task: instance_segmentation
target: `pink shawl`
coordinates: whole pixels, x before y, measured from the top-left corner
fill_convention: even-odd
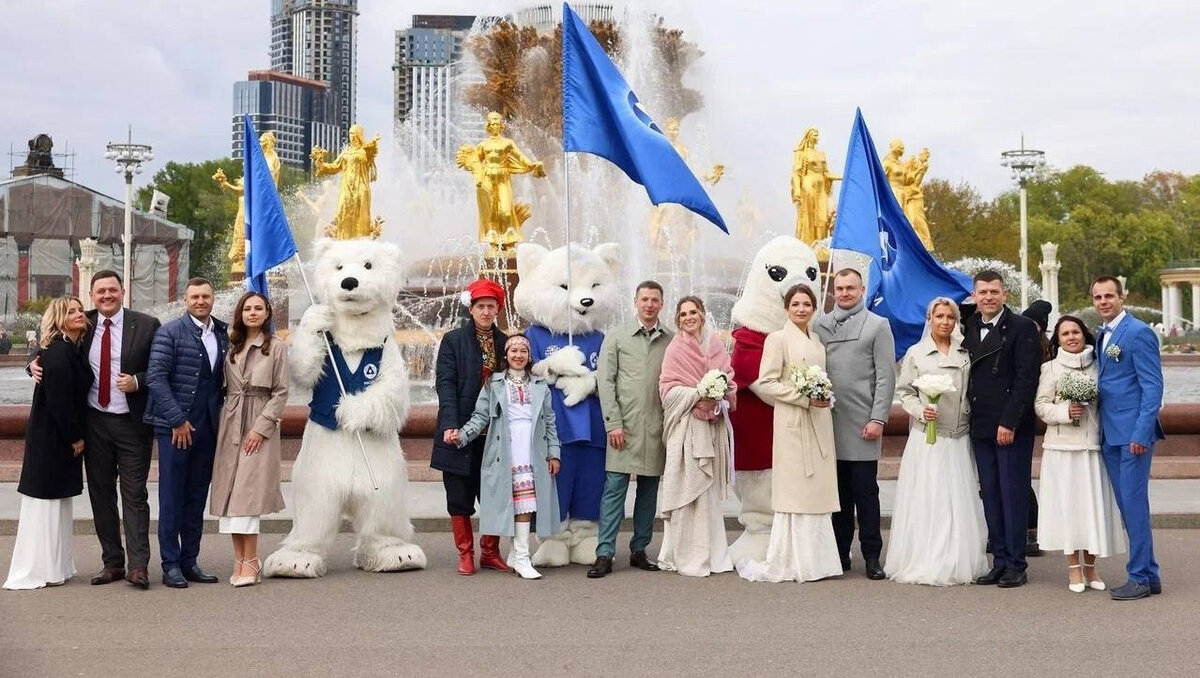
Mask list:
[[[721,341],[714,335],[710,334],[706,337],[707,345],[702,348],[700,341],[692,337],[685,332],[679,331],[667,347],[663,362],[659,384],[660,397],[665,398],[672,388],[680,386],[694,390],[703,376],[710,370],[717,369],[729,375],[731,389],[726,395],[731,407],[735,404],[736,391],[730,357]]]

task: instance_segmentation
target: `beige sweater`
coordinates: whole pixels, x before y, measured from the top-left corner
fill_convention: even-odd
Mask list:
[[[1048,425],[1043,442],[1043,448],[1066,451],[1094,451],[1100,448],[1100,428],[1096,401],[1089,403],[1080,419],[1080,426],[1072,425],[1068,411],[1070,402],[1058,399],[1056,386],[1067,371],[1080,371],[1096,379],[1097,371],[1092,346],[1087,346],[1079,354],[1072,354],[1060,349],[1055,358],[1043,364],[1035,404],[1036,415]]]

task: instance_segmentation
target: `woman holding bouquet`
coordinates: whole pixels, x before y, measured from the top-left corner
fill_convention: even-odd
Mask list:
[[[664,517],[664,534],[658,564],[661,569],[701,577],[734,569],[728,552],[721,501],[727,497],[727,487],[732,478],[732,430],[728,422],[728,413],[736,404],[730,357],[721,341],[707,328],[703,301],[688,295],[677,303],[676,324],[679,330],[666,349],[658,385],[664,412],[664,439],[666,450],[666,462],[661,481],[660,507]],[[725,374],[724,389],[714,385]]]
[[[816,334],[808,329],[816,311],[816,296],[807,285],[798,284],[787,291],[784,302],[789,320],[782,329],[768,335],[764,345],[759,378],[750,387],[754,394],[773,407],[773,461],[771,498],[774,514],[766,561],[747,560],[737,564],[739,575],[751,581],[813,581],[843,574],[831,518],[832,514],[840,509],[837,481],[831,408],[832,394],[826,377],[823,383],[815,384],[812,373],[825,369],[825,351]],[[809,397],[818,392],[826,397]]]
[[[1043,364],[1035,404],[1036,413],[1047,425],[1043,446],[1041,473],[1041,513],[1040,540],[1043,548],[1064,551],[1069,569],[1069,590],[1082,594],[1088,587],[1102,591],[1107,587],[1095,572],[1095,558],[1124,552],[1127,547],[1112,487],[1100,453],[1100,431],[1096,392],[1097,367],[1094,354],[1095,339],[1082,320],[1066,314],[1057,321],[1051,341],[1051,360]]]
[[[967,584],[989,571],[985,551],[987,532],[982,503],[978,494],[978,479],[969,437],[969,403],[966,390],[970,365],[969,352],[963,347],[958,305],[949,298],[937,297],[928,305],[924,335],[903,357],[896,393],[910,418],[910,430],[899,472],[886,567],[892,581],[940,586]]]

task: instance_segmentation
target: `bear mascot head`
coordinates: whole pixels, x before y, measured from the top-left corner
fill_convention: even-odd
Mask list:
[[[772,463],[773,408],[755,395],[749,387],[759,376],[763,345],[767,334],[782,329],[787,320],[784,302],[785,293],[796,284],[808,284],[819,301],[821,297],[819,262],[811,247],[791,236],[781,236],[773,239],[758,251],[749,269],[742,293],[732,310],[734,344],[731,357],[738,389],[738,409],[730,414],[735,440],[735,489],[741,503],[739,520],[746,530],[730,547],[731,557],[736,564],[746,559],[765,561],[773,513],[770,492],[770,471]]]
[[[531,324],[526,333],[530,340],[534,374],[552,383],[552,398],[564,469],[555,480],[562,512],[568,519],[559,537],[543,540],[533,560],[534,566],[561,566],[571,562],[590,565],[595,560],[596,528],[605,479],[606,433],[596,388],[596,371],[604,335],[601,329],[612,323],[617,317],[620,246],[609,242],[589,248],[574,244],[553,250],[528,242],[517,247],[516,259],[519,281],[513,292],[514,309]]]
[[[322,238],[314,244],[314,290],[321,300],[306,310],[288,345],[293,382],[313,393],[301,447],[292,475],[294,518],[292,529],[279,550],[266,559],[263,570],[267,576],[320,577],[326,572],[325,555],[345,515],[358,532],[353,564],[366,571],[395,571],[425,568],[426,554],[411,541],[413,529],[408,517],[406,464],[398,438],[409,408],[408,370],[394,339],[393,313],[403,275],[398,246],[366,239],[340,240]]]

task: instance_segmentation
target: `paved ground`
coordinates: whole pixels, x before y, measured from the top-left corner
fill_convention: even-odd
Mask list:
[[[1060,557],[1032,558],[1029,586],[1010,590],[974,586],[939,589],[865,580],[858,560],[852,573],[840,579],[808,584],[750,584],[729,573],[702,580],[627,570],[623,559],[627,535],[622,535],[619,569],[603,581],[586,580],[582,566],[547,571],[545,579],[529,583],[494,571],[468,578],[454,574],[454,553],[449,534],[419,534],[430,561],[429,571],[371,575],[350,568],[350,535],[339,537],[329,575],[318,581],[268,580],[261,586],[236,590],[223,583],[170,591],[156,582],[147,593],[119,583],[93,588],[86,582],[99,556],[95,539],[78,535],[74,542],[80,574],[61,588],[24,592],[0,591],[0,676],[183,676],[536,675],[923,675],[1193,675],[1200,656],[1200,532],[1159,529],[1155,542],[1164,574],[1165,595],[1129,603],[1111,602],[1106,593],[1071,594]],[[201,565],[228,577],[232,552],[224,537],[206,536]],[[1112,583],[1120,583],[1123,562],[1101,561],[1101,573]],[[14,539],[0,536],[0,566],[7,567]],[[267,534],[262,550],[269,553],[281,537]]]

